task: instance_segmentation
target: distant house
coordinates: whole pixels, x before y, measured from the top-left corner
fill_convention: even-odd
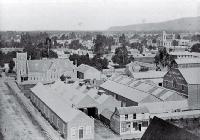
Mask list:
[[[173,60],[171,64],[172,64],[172,68],[189,68],[196,67],[200,67],[200,58],[184,58],[180,59],[177,59]]]
[[[50,91],[52,90],[48,90],[40,83],[39,82],[36,86],[31,89],[32,93],[30,97],[30,100],[41,113],[49,122],[52,126],[56,128],[66,139],[75,140],[84,139],[82,140],[94,139],[94,119],[89,117],[84,113],[76,109],[71,107],[62,100],[63,99]]]
[[[182,93],[188,96],[189,107],[192,109],[196,109],[200,108],[200,76],[199,71],[200,73],[200,68],[186,68],[180,69],[180,68],[178,69],[170,69],[166,74],[163,79],[163,86],[166,88],[174,90]]]
[[[169,55],[173,57],[172,58],[176,59],[185,58],[193,58],[200,57],[200,53],[197,53],[185,51],[177,51],[173,52],[170,52]]]
[[[129,134],[140,133],[144,133],[147,128],[149,124],[149,111],[146,107],[138,106],[132,106],[130,107],[122,107],[116,108],[112,116],[111,117],[110,124],[110,128],[115,132],[120,135]]]
[[[134,80],[136,79],[127,76],[121,75],[117,75],[108,79],[107,81],[100,85],[100,89],[103,89],[107,95],[111,95],[116,99],[119,101],[121,101],[121,106],[125,107],[126,106],[136,106],[140,103],[146,103],[162,101],[171,101],[184,100],[185,98],[181,93],[165,88],[149,82],[138,80]]]
[[[75,77],[75,67],[73,64],[73,62],[68,59],[51,59],[33,60],[27,60],[27,53],[17,53],[17,56],[15,61],[16,65],[17,77],[17,82],[21,84],[36,84],[37,82],[48,83],[53,82],[57,80],[59,80],[61,75],[66,75],[71,77]]]
[[[100,80],[101,80],[101,72],[95,68],[88,65],[82,64],[79,66],[78,65],[77,72],[77,78],[82,79],[88,79],[95,80],[93,79]]]
[[[180,128],[159,118],[155,117],[154,117],[151,122],[147,129],[143,135],[141,139],[142,140],[199,140],[200,138],[197,136],[189,132],[182,128]]]

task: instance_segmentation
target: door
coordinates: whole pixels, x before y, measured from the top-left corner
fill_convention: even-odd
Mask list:
[[[83,128],[80,128],[79,131],[79,139],[83,139]]]
[[[141,131],[142,124],[140,124],[142,123],[138,124],[139,131]]]

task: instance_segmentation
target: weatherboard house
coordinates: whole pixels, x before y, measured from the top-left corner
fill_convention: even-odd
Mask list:
[[[120,135],[128,134],[132,134],[137,133],[143,134],[147,128],[149,124],[149,119],[150,114],[148,109],[144,106],[131,106],[129,107],[120,107],[116,108],[112,116],[111,115],[110,124],[110,128],[115,132]]]

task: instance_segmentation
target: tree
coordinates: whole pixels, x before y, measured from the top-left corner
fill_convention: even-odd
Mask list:
[[[124,34],[122,34],[119,38],[119,43],[123,44],[121,45],[124,46],[126,42],[126,38]]]
[[[200,43],[197,43],[195,44],[191,47],[191,52],[200,52]]]
[[[63,75],[61,75],[60,78],[61,81],[66,81],[66,77]]]
[[[178,41],[174,40],[172,42],[172,46],[178,46]]]
[[[95,38],[93,42],[94,42],[94,49],[93,50],[94,54],[102,56],[104,53],[105,39],[106,37],[102,35],[97,34],[99,35],[96,36],[96,40]]]
[[[113,62],[118,64],[121,65],[125,65],[129,63],[130,62],[128,56],[128,52],[126,48],[127,47],[118,47],[120,48],[116,48],[115,53],[115,54],[112,58],[112,60]]]

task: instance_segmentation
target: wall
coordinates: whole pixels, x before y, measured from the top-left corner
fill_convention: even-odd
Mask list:
[[[189,108],[192,109],[200,109],[200,85],[189,85],[188,94],[188,100]]]
[[[69,133],[68,138],[70,140],[79,140],[79,129],[83,128],[83,139],[86,140],[93,140],[94,138],[94,119],[89,117],[83,113],[79,113],[81,114],[77,116],[72,120],[68,123],[68,135]],[[72,136],[73,132],[72,131],[73,128],[75,131],[74,136]]]
[[[174,90],[178,92],[179,92],[183,93],[187,95],[188,93],[188,85],[187,83],[180,72],[179,71],[178,69],[172,69],[168,71],[165,75],[163,79],[163,87]],[[177,80],[176,81],[177,85],[176,87],[173,87],[173,79]],[[182,85],[184,86],[184,90],[182,90]]]

